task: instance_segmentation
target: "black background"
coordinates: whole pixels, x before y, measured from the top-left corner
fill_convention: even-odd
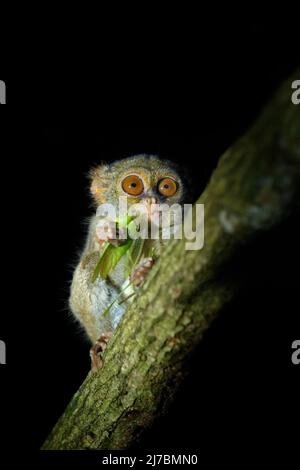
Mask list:
[[[162,43],[141,25],[127,37],[129,45],[107,41],[94,58],[85,58],[90,67],[80,62],[72,78],[66,78],[58,68],[47,80],[39,70],[31,76],[16,77],[13,71],[0,78],[6,80],[8,104],[2,117],[3,145],[2,177],[3,257],[5,261],[0,337],[7,345],[7,365],[0,368],[1,392],[1,440],[3,449],[23,449],[33,453],[38,449],[89,370],[88,344],[66,308],[72,271],[84,241],[88,216],[92,213],[86,176],[91,165],[139,153],[154,153],[186,165],[194,175],[198,193],[202,191],[222,152],[248,128],[278,85],[299,66],[296,42],[299,26],[290,20],[284,27],[270,21],[235,21],[223,24],[203,20],[184,31],[170,21],[172,34],[166,34]],[[179,393],[167,416],[145,435],[137,448],[141,450],[196,449],[203,453],[233,452],[243,448],[254,457],[261,449],[267,457],[296,450],[297,434],[300,367],[291,364],[291,342],[300,338],[298,269],[300,258],[298,244],[300,231],[297,216],[292,213],[288,220],[270,234],[265,234],[249,247],[234,269],[244,283],[240,293],[207,333],[191,361],[189,377]],[[144,41],[137,47],[142,32]]]

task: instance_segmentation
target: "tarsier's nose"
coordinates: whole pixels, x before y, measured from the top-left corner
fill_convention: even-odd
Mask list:
[[[141,201],[145,208],[146,208],[148,216],[148,218],[150,221],[153,217],[155,211],[155,207],[154,204],[157,204],[157,198],[152,195],[145,195],[145,197]]]
[[[144,201],[147,205],[156,204],[157,202],[157,198],[153,196],[149,196],[145,197]]]

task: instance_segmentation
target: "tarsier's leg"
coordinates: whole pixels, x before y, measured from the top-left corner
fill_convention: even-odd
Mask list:
[[[112,336],[112,333],[108,333],[106,334],[102,334],[96,342],[91,348],[90,350],[91,364],[91,371],[94,373],[98,370],[102,368],[103,364],[103,360],[101,356],[101,353],[103,353],[111,336]]]

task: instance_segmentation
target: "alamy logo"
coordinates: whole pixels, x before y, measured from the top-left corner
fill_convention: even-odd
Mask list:
[[[172,205],[151,203],[150,205],[139,203],[133,204],[128,207],[127,202],[127,197],[120,196],[118,205],[108,203],[100,204],[97,209],[96,216],[97,216],[96,233],[99,240],[117,239],[126,240],[128,237],[133,240],[140,239],[164,240],[171,239],[185,239],[185,250],[199,250],[203,248],[204,244],[204,204],[195,204],[194,211],[191,204],[184,204],[183,207],[177,203]]]
[[[6,364],[6,345],[4,341],[0,340],[0,364]]]
[[[291,347],[295,350],[292,354],[291,359],[293,364],[295,365],[299,365],[300,363],[300,340],[294,340]]]
[[[294,105],[299,105],[300,103],[300,80],[295,80],[294,82],[293,80],[291,87],[294,91],[291,96],[291,100]]]
[[[0,80],[0,104],[6,104],[6,86],[4,81]]]

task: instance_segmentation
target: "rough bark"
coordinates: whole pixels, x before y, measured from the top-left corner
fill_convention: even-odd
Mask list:
[[[300,176],[300,107],[291,103],[291,81],[298,77],[291,77],[280,89],[252,128],[223,155],[207,187],[198,202],[205,204],[205,241],[203,250],[185,251],[185,240],[174,240],[170,242],[161,258],[150,274],[139,295],[124,317],[104,355],[104,368],[95,375],[89,374],[44,444],[43,449],[127,449],[153,421],[157,416],[164,412],[182,379],[186,359],[201,339],[204,332],[234,293],[235,285],[226,274],[226,268],[232,257],[262,230],[269,230],[286,216],[298,200]]]

